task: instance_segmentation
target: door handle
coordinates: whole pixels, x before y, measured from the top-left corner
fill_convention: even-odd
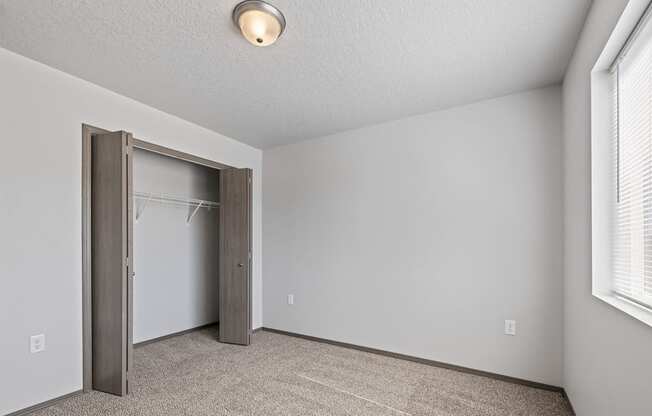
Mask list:
[[[241,268],[245,266],[244,265],[243,263],[239,263],[238,266],[239,267]]]

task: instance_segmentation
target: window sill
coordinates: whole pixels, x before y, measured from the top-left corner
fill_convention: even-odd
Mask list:
[[[599,293],[593,293],[593,296],[640,321],[652,327],[652,310],[646,308],[637,304],[611,294]]]

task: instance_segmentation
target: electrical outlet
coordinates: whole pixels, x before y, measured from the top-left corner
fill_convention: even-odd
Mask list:
[[[45,350],[45,336],[44,334],[40,334],[38,335],[34,335],[30,337],[30,352],[32,353],[36,353],[41,352]]]
[[[505,324],[504,331],[505,335],[509,335],[514,336],[516,335],[516,321],[514,320],[505,320]]]
[[[288,305],[293,305],[294,303],[294,295],[292,294],[288,294],[287,297],[287,301]]]

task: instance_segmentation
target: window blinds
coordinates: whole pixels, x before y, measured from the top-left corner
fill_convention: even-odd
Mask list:
[[[615,132],[614,166],[615,170],[613,225],[612,243],[613,263],[613,289],[616,294],[648,307],[652,307],[652,37],[649,32],[652,25],[648,25],[633,42],[626,55],[619,59],[614,74],[616,87],[614,96]]]

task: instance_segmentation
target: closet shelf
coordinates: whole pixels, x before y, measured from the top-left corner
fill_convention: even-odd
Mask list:
[[[157,193],[134,192],[134,198],[153,202],[166,203],[177,205],[190,206],[196,206],[201,204],[204,207],[208,208],[219,207],[220,203],[213,201],[190,198],[187,198]]]
[[[193,218],[200,208],[205,208],[209,209],[219,207],[219,203],[214,201],[191,198],[187,198],[157,193],[134,192],[133,196],[137,200],[141,200],[145,201],[136,210],[135,220],[137,221],[142,215],[149,202],[175,205],[179,206],[196,207],[188,218],[185,223],[190,224]]]

